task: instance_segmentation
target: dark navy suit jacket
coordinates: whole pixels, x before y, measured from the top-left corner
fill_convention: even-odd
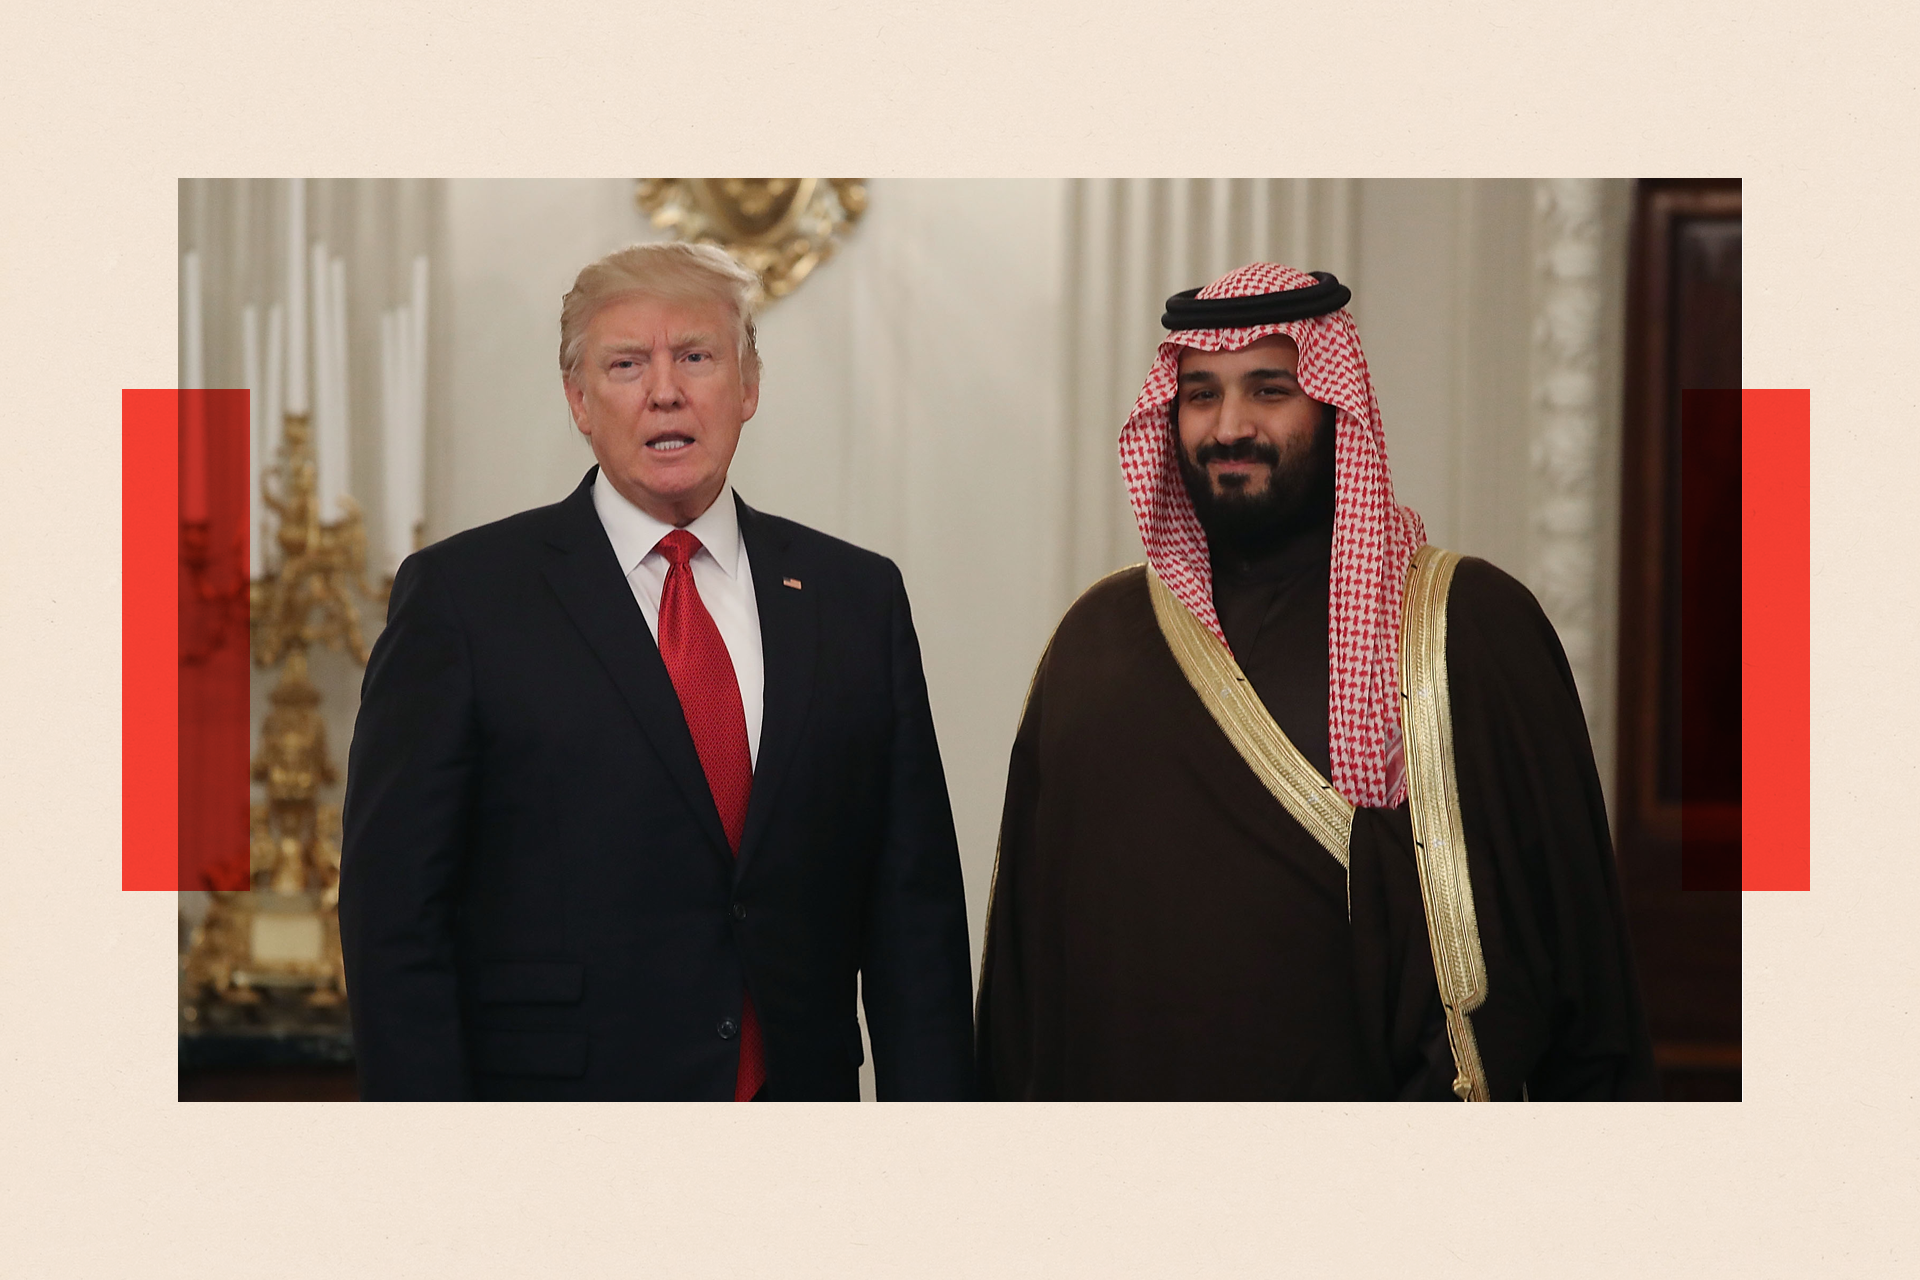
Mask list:
[[[394,582],[387,626],[371,652],[349,758],[339,916],[363,1098],[731,1099],[743,993],[750,988],[764,1037],[768,1099],[856,1099],[862,1053],[854,1006],[859,978],[881,1099],[966,1097],[972,1089],[969,945],[954,827],[902,577],[888,559],[738,503],[763,636],[765,684],[762,738],[739,857],[728,846],[669,675],[592,504],[593,471],[567,500],[457,535],[408,557]]]

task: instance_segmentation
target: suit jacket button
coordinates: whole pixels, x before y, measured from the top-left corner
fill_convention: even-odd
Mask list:
[[[743,921],[747,915],[747,910],[743,904],[735,903],[732,907],[732,916],[737,921]]]
[[[738,1033],[739,1027],[737,1021],[732,1018],[724,1018],[719,1023],[717,1029],[719,1036],[723,1039],[731,1039]]]

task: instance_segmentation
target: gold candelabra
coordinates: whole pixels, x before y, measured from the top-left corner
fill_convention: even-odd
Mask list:
[[[343,496],[340,519],[322,521],[316,489],[316,468],[307,416],[288,414],[279,456],[261,476],[263,502],[278,522],[261,575],[248,585],[248,624],[254,666],[280,669],[249,772],[265,798],[250,805],[250,888],[243,892],[213,892],[206,917],[193,933],[183,965],[183,1019],[198,1024],[241,1006],[260,1006],[278,991],[309,1010],[339,1009],[346,997],[337,915],[341,809],[320,803],[321,789],[339,777],[330,758],[318,690],[309,678],[308,650],[316,644],[342,652],[363,666],[368,656],[355,595],[383,604],[391,585],[375,590],[366,582],[366,531],[359,506]]]

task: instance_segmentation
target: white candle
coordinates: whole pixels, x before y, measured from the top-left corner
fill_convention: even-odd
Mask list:
[[[330,261],[330,273],[328,297],[330,327],[329,345],[332,356],[333,389],[331,395],[334,428],[330,436],[334,453],[329,457],[336,476],[334,487],[337,502],[351,493],[349,344],[346,317],[347,309],[344,259],[333,257]],[[344,511],[334,511],[334,519],[344,515]]]
[[[412,549],[417,530],[424,520],[425,502],[425,461],[428,288],[428,259],[419,255],[413,262],[411,304],[396,327],[409,331],[400,345],[405,359],[401,367],[405,371],[403,417],[406,429],[402,456],[403,554]]]
[[[307,258],[304,179],[291,179],[288,183],[287,293],[286,298],[287,330],[287,381],[285,395],[286,413],[304,416],[308,411],[307,374],[306,299],[305,276]]]
[[[258,308],[247,304],[242,313],[243,367],[249,407],[249,443],[248,554],[249,576],[256,579],[261,574],[261,525],[263,513],[261,491],[265,413],[263,402]]]
[[[380,342],[381,410],[383,426],[392,422],[394,389],[394,370],[391,346],[395,314],[389,309],[380,314]]]
[[[180,509],[182,520],[188,523],[204,523],[207,519],[207,456],[202,397],[194,393],[202,390],[204,381],[202,336],[200,259],[196,250],[183,255],[182,284],[185,334],[184,339],[182,417],[184,435]]]
[[[410,548],[406,524],[405,412],[403,408],[405,397],[403,359],[400,336],[405,322],[402,308],[383,312],[381,316],[381,365],[383,448],[383,465],[385,481],[385,547],[388,571],[394,573]]]
[[[200,256],[197,251],[189,251],[183,255],[181,280],[183,325],[182,364],[182,389],[200,389],[204,386]]]
[[[262,468],[269,469],[276,465],[281,445],[285,407],[284,399],[285,315],[281,306],[276,303],[268,312],[263,415],[264,423]]]
[[[428,262],[425,256],[417,256],[413,262],[411,319],[413,336],[409,349],[410,356],[409,373],[412,394],[410,402],[414,449],[410,456],[415,460],[415,474],[424,482],[424,443],[428,306],[427,302]],[[424,514],[423,495],[418,502],[419,514]]]
[[[381,412],[383,427],[383,443],[396,421],[396,386],[397,368],[393,346],[396,320],[396,313],[391,310],[381,312],[380,329]],[[391,450],[383,444],[383,458],[390,457]]]

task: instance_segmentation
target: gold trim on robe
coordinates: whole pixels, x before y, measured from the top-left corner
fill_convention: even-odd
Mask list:
[[[1224,643],[1176,599],[1149,566],[1147,577],[1156,619],[1178,666],[1237,752],[1291,816],[1347,870],[1354,810],[1287,738],[1244,675]]]
[[[1448,592],[1460,555],[1427,545],[1418,551],[1405,588],[1400,657],[1402,730],[1407,772],[1409,805],[1419,877],[1435,973],[1457,1072],[1452,1089],[1465,1101],[1489,1101],[1491,1094],[1469,1015],[1486,1000],[1487,979],[1471,886],[1455,767],[1446,658]]]

